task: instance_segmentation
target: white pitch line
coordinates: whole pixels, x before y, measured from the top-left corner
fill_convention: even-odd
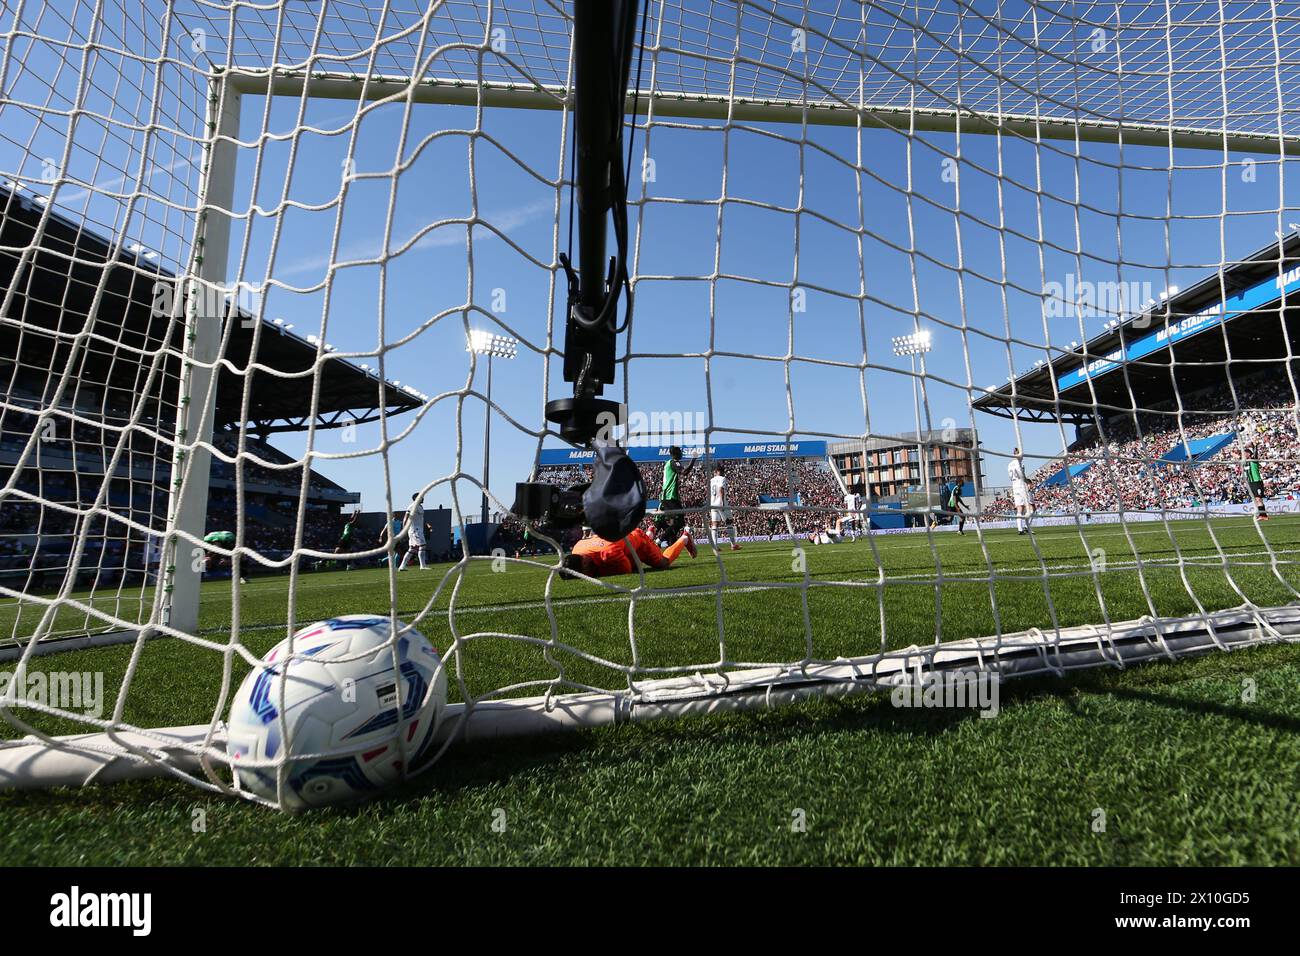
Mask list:
[[[823,547],[813,545],[804,539],[773,542],[749,542],[750,548],[737,553],[726,552],[728,566],[743,560],[771,557],[779,545],[788,545],[806,550]],[[925,535],[923,530],[905,536],[886,535],[876,536],[877,548],[884,553],[931,548],[930,541],[911,541],[911,537]],[[1162,568],[1168,566],[1223,567],[1224,563],[1213,550],[1209,556],[1195,556],[1179,561],[1173,558],[1154,558],[1140,562],[1142,567]],[[1051,578],[1053,569],[1089,569],[1090,564],[1054,564],[1048,559],[1039,564],[1001,567],[994,561],[993,578],[1027,572],[1042,572],[1047,565],[1047,578]],[[545,600],[501,605],[478,605],[456,608],[459,614],[499,612],[509,610],[543,609],[547,606]],[[698,590],[682,591],[670,588],[648,588],[638,594],[638,600],[666,597],[716,594],[718,585],[699,585]],[[1088,543],[1110,538],[1127,540],[1122,526],[1113,523],[1104,525],[1082,525]],[[630,593],[603,597],[557,598],[550,605],[556,607],[593,603],[625,603],[631,599]],[[1034,532],[1035,540],[1050,540],[1079,537],[1079,526],[1066,525]],[[254,583],[242,586],[242,593],[283,590],[282,576],[254,580]],[[883,583],[910,583],[917,580],[938,581],[938,570],[931,572],[915,572],[892,575],[884,578]],[[943,580],[990,580],[988,569],[943,572]],[[743,585],[723,587],[724,593],[742,594],[765,590],[794,588],[788,584]],[[814,584],[849,587],[877,587],[881,582],[874,579],[851,582],[818,582],[814,578]],[[1170,531],[1163,527],[1129,530],[1128,535],[1136,537],[1155,535],[1170,537]],[[345,581],[313,584],[311,591],[326,591],[353,586]],[[1106,573],[1115,570],[1137,569],[1139,561],[1107,562]],[[117,603],[114,596],[88,596],[80,600],[93,606],[98,603],[113,605]],[[1232,560],[1238,554],[1228,551],[1228,566],[1268,566],[1268,561],[1236,562]],[[860,541],[827,546],[836,551],[848,549],[864,542]],[[225,605],[227,601],[224,595],[210,594],[205,600]],[[1270,553],[1277,555],[1300,553],[1300,549],[1270,549]],[[941,539],[956,532],[936,532],[935,548],[942,548]],[[19,605],[18,598],[0,602],[0,608]],[[1188,530],[1203,530],[1202,523],[1192,524],[1188,519]],[[472,564],[491,560],[490,555],[473,559]],[[458,565],[448,565],[442,574],[450,574]],[[1010,529],[997,529],[987,535],[997,535]],[[1173,522],[1173,529],[1179,530],[1182,520]],[[987,548],[981,548],[981,554],[988,556]],[[446,614],[445,606],[435,613]],[[411,569],[411,574],[419,574],[419,570]],[[870,554],[870,544],[863,550]],[[1041,573],[1032,579],[1041,580]],[[716,559],[706,555],[706,561]],[[379,570],[374,567],[361,570]],[[139,600],[132,596],[129,601]],[[516,559],[507,559],[513,564]]]
[[[798,590],[803,582],[786,582],[698,585],[688,589],[648,588],[635,594],[636,601],[686,597],[715,598],[720,588],[725,595],[777,590]],[[810,588],[846,589],[857,588],[870,588],[921,581],[928,583],[940,583],[937,577],[921,574],[887,577],[882,580],[827,580],[811,579]],[[994,581],[1017,572],[1034,572],[1043,570],[1040,565],[1026,565],[1018,567],[997,569],[991,578],[986,570],[958,571],[944,574],[943,580]],[[546,609],[547,604],[544,600],[508,604],[459,606],[454,611],[458,615]],[[561,608],[591,604],[629,603],[635,595],[627,593],[605,596],[554,598],[549,606]],[[1154,559],[1142,562],[1142,568],[1161,568],[1184,566],[1222,568],[1222,561],[1200,562],[1195,560]],[[1138,567],[1137,562],[1108,562],[1105,571],[1098,571],[1099,575]],[[1054,565],[1047,575],[1047,580],[1063,577],[1054,573],[1056,569],[1090,569],[1090,564]],[[1268,567],[1269,561],[1254,561],[1229,566]],[[430,616],[447,616],[448,608],[444,607],[430,612]],[[1287,549],[1273,554],[1300,554],[1300,549]],[[1074,574],[1067,577],[1078,578],[1084,574]],[[1040,575],[1030,580],[1043,580]]]
[[[720,587],[724,595],[755,593],[776,590],[798,590],[803,582],[787,582],[699,585],[685,590],[668,588],[648,588],[639,592],[596,596],[557,598],[548,603],[550,607],[563,609],[588,605],[627,604],[635,597],[637,602],[688,597],[715,599]],[[865,589],[914,582],[941,583],[941,579],[921,573],[888,576],[882,580],[845,580],[825,581],[812,578],[810,588],[848,589],[857,588]],[[958,580],[972,582],[994,580],[1020,572],[1042,572],[1042,565],[1036,564],[995,569],[991,579],[986,568],[944,573],[942,581]],[[459,616],[518,611],[544,610],[548,605],[544,600],[506,604],[461,606],[455,608],[455,615]],[[1223,568],[1222,560],[1209,560],[1164,558],[1142,561],[1142,567],[1160,569],[1180,566]],[[1137,561],[1127,562],[1108,562],[1105,571],[1097,571],[1100,575],[1139,567]],[[1054,565],[1045,578],[1052,581],[1055,570],[1090,570],[1091,564]],[[283,630],[284,624],[241,625],[241,631]],[[1233,564],[1228,567],[1267,567],[1271,562],[1260,560]],[[447,616],[449,609],[445,607],[431,611],[424,619]],[[1275,555],[1300,554],[1300,549],[1272,550]],[[204,633],[222,633],[227,629],[221,628]],[[1084,577],[1081,573],[1067,576],[1071,578]],[[1031,580],[1044,580],[1039,574]]]
[[[768,557],[781,545],[809,549],[823,547],[813,544],[804,539],[771,542],[763,541],[747,542],[739,553],[728,552],[727,564],[755,558]],[[925,535],[921,530],[907,535],[876,535],[877,548],[883,552],[930,549],[930,541],[912,542],[911,538]],[[1122,527],[1117,524],[1095,525],[1082,524],[1088,539],[1116,537],[1126,541]],[[1035,539],[1049,541],[1064,538],[1078,538],[1078,529],[1074,526],[1057,526],[1033,532]],[[252,584],[244,586],[244,591],[279,590],[278,577],[257,580]],[[1131,529],[1128,534],[1135,536],[1159,535],[1168,538],[1171,533],[1163,528]],[[345,582],[317,585],[313,590],[324,590],[350,586]],[[936,538],[935,548],[943,548],[942,539],[956,532],[935,532]],[[471,566],[493,560],[489,554],[472,559]],[[1011,529],[997,529],[985,534],[989,537]],[[1202,524],[1189,524],[1188,530],[1203,529]],[[446,565],[444,574],[451,573],[457,564]],[[520,559],[506,558],[512,565]],[[1183,521],[1178,521],[1173,523],[1176,530]],[[710,547],[707,543],[701,542],[703,550]],[[841,542],[840,546],[848,547],[851,542]],[[1236,520],[1232,518],[1222,518],[1215,521]],[[864,534],[858,544],[866,543]],[[430,569],[437,570],[444,566],[439,565]],[[522,560],[542,560],[543,557]],[[365,568],[364,570],[378,570],[378,568]],[[411,573],[418,573],[417,569],[411,569]],[[871,550],[869,544],[864,550]],[[714,559],[706,554],[708,560]]]

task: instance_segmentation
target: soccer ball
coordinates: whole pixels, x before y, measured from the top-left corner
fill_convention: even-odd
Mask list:
[[[446,678],[438,653],[418,631],[400,628],[396,648],[401,679],[395,679],[390,618],[359,613],[317,622],[296,632],[291,660],[288,639],[278,644],[245,678],[232,702],[226,743],[240,789],[276,802],[278,764],[287,763],[281,809],[297,810],[368,798],[403,778],[405,766],[416,765],[429,749],[446,702]],[[283,745],[280,707],[282,698],[288,746]]]

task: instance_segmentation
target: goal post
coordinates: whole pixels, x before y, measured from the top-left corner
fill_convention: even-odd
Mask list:
[[[176,307],[185,309],[184,334],[178,386],[180,397],[176,424],[166,551],[162,576],[162,610],[159,623],[179,633],[198,633],[202,551],[194,543],[203,538],[208,507],[212,433],[216,398],[215,381],[223,328],[237,313],[237,304],[232,300],[229,312],[213,313],[212,303],[224,304],[224,296],[208,294],[227,287],[231,236],[230,217],[234,202],[235,144],[239,134],[240,97],[224,83],[211,82],[206,123],[209,134],[206,141],[192,258],[193,281]]]
[[[562,396],[576,170],[573,3],[398,0],[372,20],[363,0],[252,5],[222,2],[106,4],[135,32],[106,45],[84,27],[15,11],[0,16],[0,178],[0,658],[18,674],[73,651],[77,668],[108,672],[113,686],[99,713],[27,696],[16,679],[0,692],[0,790],[169,775],[215,791],[232,791],[223,720],[240,673],[279,639],[320,617],[363,611],[398,617],[427,633],[442,652],[454,695],[437,752],[453,743],[782,704],[976,673],[993,680],[1135,664],[1300,640],[1295,551],[1256,520],[1239,450],[1281,483],[1300,456],[1289,326],[1300,285],[1300,216],[1285,191],[1300,132],[1283,94],[1300,72],[1267,21],[1175,2],[1116,25],[1009,0],[992,17],[956,0],[844,4],[640,0],[637,57],[623,105],[629,296],[609,391],[626,408],[697,418],[699,429],[618,432],[656,498],[673,444],[701,462],[685,506],[700,542],[728,509],[748,552],[702,549],[691,570],[577,581],[559,573],[578,528],[531,522],[528,553],[509,493],[564,444],[544,408]],[[418,501],[459,533],[424,579],[399,570]],[[861,542],[820,547],[858,484],[869,503]],[[946,518],[939,487],[974,487],[971,527],[908,522],[909,511]],[[487,332],[519,355],[495,383],[465,336]],[[888,342],[926,325],[944,353],[911,365]],[[372,519],[359,546],[343,549],[341,502]],[[717,463],[743,500],[714,506],[703,471]],[[1026,459],[1026,514],[1000,473]],[[176,683],[175,716],[159,722],[146,703]],[[146,321],[159,283],[185,291]],[[138,369],[160,366],[161,398]]]

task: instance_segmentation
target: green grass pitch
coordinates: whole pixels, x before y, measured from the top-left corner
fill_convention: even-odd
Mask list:
[[[1276,645],[1183,661],[1005,684],[998,717],[984,720],[972,711],[897,709],[881,695],[818,701],[778,711],[696,718],[454,750],[430,771],[384,799],[362,806],[290,816],[167,781],[0,797],[0,852],[9,864],[666,864],[670,863],[1013,864],[1300,864],[1300,646]],[[387,569],[317,572],[297,578],[295,619],[300,625],[334,614],[396,610],[444,650],[455,632],[465,638],[461,671],[471,694],[532,680],[520,693],[540,693],[547,681],[624,688],[630,666],[651,677],[718,665],[771,662],[852,655],[992,633],[1197,612],[1252,602],[1265,607],[1296,600],[1300,518],[1281,516],[1261,527],[1246,519],[1040,529],[1031,539],[1008,531],[895,535],[825,547],[760,542],[716,560],[707,550],[668,572],[647,575],[628,621],[635,576],[605,582],[626,592],[554,579],[546,607],[547,571],[511,562],[474,561],[462,572],[448,565],[400,573],[392,595]],[[126,720],[148,726],[206,722],[217,700],[234,599],[229,581],[204,584],[201,627],[212,649],[170,640],[148,643],[126,702]],[[242,638],[259,653],[284,636],[289,578],[255,577],[237,588]],[[101,670],[112,695],[132,650],[115,647],[73,652],[37,663],[45,670]],[[13,634],[17,604],[0,602],[0,627]],[[54,733],[85,729],[44,720]]]

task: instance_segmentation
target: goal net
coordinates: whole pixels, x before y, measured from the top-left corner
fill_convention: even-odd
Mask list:
[[[741,706],[917,682],[926,672],[1054,673],[1290,639],[1300,618],[1288,517],[1300,492],[1292,299],[1300,289],[1300,215],[1286,171],[1300,147],[1295,106],[1300,20],[1276,4],[641,0],[624,116],[629,297],[607,395],[627,407],[616,437],[644,473],[652,519],[663,518],[669,447],[684,449],[678,497],[700,555],[611,578],[560,576],[581,527],[527,524],[511,512],[516,481],[582,482],[590,453],[564,443],[542,409],[571,390],[565,380],[566,266],[576,256],[574,4],[557,0],[97,3],[11,4],[0,12],[0,643],[6,675],[0,786],[169,772],[211,789],[231,787],[221,730],[237,682],[266,649],[313,620],[354,612],[391,615],[422,631],[445,657],[455,709],[446,739]],[[37,671],[100,675],[95,705],[32,689]],[[423,501],[429,544],[403,571],[411,500]],[[715,470],[727,479],[725,509],[710,506]]]

